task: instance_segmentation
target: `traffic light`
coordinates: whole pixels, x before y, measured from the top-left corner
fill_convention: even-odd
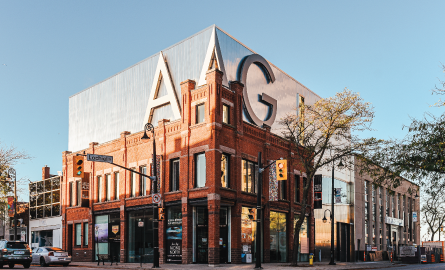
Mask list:
[[[277,160],[276,163],[277,176],[277,180],[287,180],[287,160]]]
[[[165,220],[165,215],[164,208],[158,208],[158,220],[160,221]]]
[[[74,156],[73,159],[73,177],[82,178],[84,178],[84,157],[82,156]]]

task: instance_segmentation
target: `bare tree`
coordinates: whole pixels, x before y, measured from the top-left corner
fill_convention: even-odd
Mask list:
[[[433,94],[445,95],[445,81],[443,81],[439,79],[439,86],[436,85],[434,89],[432,91]],[[441,106],[445,106],[445,101],[439,99],[439,101],[432,106],[436,106],[439,107]],[[445,65],[442,64],[442,69],[445,74]]]
[[[6,207],[7,201],[7,196],[12,190],[13,185],[7,182],[6,179],[8,175],[8,169],[16,165],[19,161],[23,160],[32,159],[26,152],[18,150],[15,146],[4,146],[0,141],[0,208],[3,209]],[[23,179],[17,179],[17,185],[21,183],[26,183],[27,180]],[[23,191],[19,187],[17,190],[18,192]],[[1,214],[0,219],[4,216]]]
[[[296,163],[302,164],[307,175],[307,180],[305,185],[303,186],[302,207],[295,226],[293,247],[292,266],[296,266],[297,262],[299,239],[299,231],[304,221],[305,215],[309,210],[312,202],[308,202],[309,192],[313,184],[313,178],[316,172],[325,167],[331,168],[335,162],[337,165],[340,160],[350,169],[353,167],[353,162],[352,155],[367,152],[379,145],[381,141],[373,138],[366,139],[362,139],[356,134],[362,131],[371,130],[370,126],[374,117],[373,109],[369,103],[363,101],[358,94],[346,89],[342,92],[338,93],[333,97],[319,100],[313,105],[306,105],[300,104],[299,114],[290,114],[281,120],[281,124],[283,128],[283,135],[291,141],[294,146],[294,150],[295,154],[293,158]]]
[[[443,188],[432,185],[430,185],[424,189],[428,189],[428,192],[422,193],[422,203],[421,208],[422,218],[424,222],[428,225],[428,231],[432,241],[434,241],[435,235],[438,234],[439,236],[439,242],[440,240],[440,231],[441,227],[445,224],[445,191]]]

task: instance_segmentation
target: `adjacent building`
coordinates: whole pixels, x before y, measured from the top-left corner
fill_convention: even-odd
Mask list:
[[[49,167],[46,166],[42,168],[42,180],[34,182],[29,184],[29,223],[30,231],[29,244],[32,248],[44,246],[62,247],[62,222],[60,202],[61,177],[57,175],[51,175]]]
[[[401,246],[416,245],[420,245],[420,191],[419,186],[406,179],[402,178],[400,185],[396,188],[392,188],[384,183],[383,185],[374,183],[373,179],[367,175],[361,175],[357,169],[355,172],[355,203],[354,207],[355,213],[355,243],[357,251],[370,251],[392,251],[397,258]]]
[[[364,260],[365,252],[381,252],[381,256],[377,256],[377,260],[387,258],[386,252],[392,250],[397,257],[400,245],[420,245],[420,195],[419,186],[402,177],[400,186],[392,190],[386,182],[380,185],[375,184],[373,179],[368,175],[361,175],[358,162],[355,157],[355,168],[352,172],[346,169],[334,171],[335,204],[334,231],[335,261],[351,261]],[[322,178],[322,209],[315,209],[315,243],[316,251],[320,252],[323,260],[330,260],[330,250],[331,228],[330,217],[332,189],[332,171],[316,176]],[[322,221],[325,216],[328,222]]]
[[[150,179],[123,169],[115,164],[149,175],[157,170],[162,205],[166,213],[166,219],[159,222],[159,247],[161,263],[203,263],[214,265],[225,263],[251,263],[255,260],[257,232],[262,234],[262,258],[264,262],[285,262],[291,259],[295,217],[301,210],[302,188],[306,175],[298,163],[290,161],[295,149],[289,142],[280,136],[278,120],[304,103],[313,104],[320,97],[221,29],[214,25],[71,97],[69,101],[69,149],[63,153],[63,180],[61,187],[63,248],[71,252],[75,261],[94,261],[98,254],[107,254],[122,262],[150,262],[153,258],[153,209],[152,184]],[[262,152],[262,163],[267,164],[282,157],[288,159],[288,180],[277,183],[273,168],[265,170],[263,174],[262,204],[263,216],[257,216],[256,207],[258,180],[258,152]],[[300,232],[299,261],[307,261],[309,253],[314,251],[314,217],[312,204],[307,207],[307,217]],[[114,164],[84,161],[84,178],[78,177],[74,172],[78,165],[73,163],[74,157],[86,154],[112,155]],[[142,140],[144,125],[148,122],[155,126],[154,134],[148,133],[150,140]],[[152,161],[154,139],[156,147],[156,162]],[[259,229],[256,220],[261,220]]]

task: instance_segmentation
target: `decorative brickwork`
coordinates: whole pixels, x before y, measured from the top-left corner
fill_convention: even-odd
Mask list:
[[[170,205],[182,205],[182,264],[192,264],[197,251],[194,246],[194,212],[197,206],[207,208],[208,218],[208,255],[207,264],[218,265],[220,261],[220,216],[221,208],[230,209],[231,245],[228,249],[232,263],[241,263],[241,256],[243,249],[241,242],[241,215],[242,207],[255,208],[257,196],[242,190],[242,159],[257,162],[258,152],[262,151],[263,163],[283,157],[289,159],[292,149],[287,141],[272,133],[269,127],[258,127],[243,121],[243,84],[231,81],[229,90],[222,86],[222,72],[216,69],[207,71],[206,78],[207,84],[197,88],[195,81],[187,80],[181,83],[181,94],[178,102],[182,106],[181,119],[173,122],[166,120],[159,121],[155,130],[156,150],[159,157],[160,191],[165,209]],[[147,195],[142,197],[140,176],[136,175],[133,184],[130,172],[110,164],[85,161],[85,176],[90,182],[88,207],[75,206],[69,207],[70,195],[76,196],[76,190],[69,191],[69,182],[80,180],[71,177],[73,168],[73,156],[78,153],[63,152],[63,220],[64,248],[80,255],[73,256],[73,260],[94,260],[94,214],[110,211],[120,211],[120,259],[122,263],[129,260],[129,239],[126,238],[129,233],[129,211],[152,204],[152,198],[150,194],[151,182],[147,182]],[[125,167],[139,170],[141,165],[150,168],[152,163],[153,137],[149,134],[150,140],[141,140],[143,131],[133,134],[125,131],[117,135],[115,140],[100,144],[92,142],[89,148],[78,152],[113,156],[115,163]],[[293,208],[296,212],[301,206],[290,201],[279,200],[275,202],[269,202],[268,169],[263,174],[263,196],[264,216],[263,253],[265,262],[270,262],[269,212],[274,211],[285,212],[287,217],[287,245],[290,252],[293,238]],[[73,226],[68,226],[80,222],[89,222],[88,246],[73,247],[74,235]],[[167,263],[167,221],[161,221],[159,225],[159,247],[161,263]],[[205,186],[197,187],[196,155],[204,153],[205,159]],[[221,158],[223,153],[229,157],[229,187],[221,187]],[[179,190],[172,191],[171,182],[171,159],[179,159]],[[205,111],[204,122],[197,124],[197,112],[196,105],[204,104]],[[294,193],[293,174],[289,173],[287,184],[287,197],[291,198]],[[229,124],[222,122],[223,104],[229,105]],[[107,174],[111,174],[110,201],[106,201],[107,185],[104,180]],[[302,171],[300,166],[289,161],[289,172]],[[311,215],[310,248],[313,252],[313,218]],[[115,173],[119,173],[118,200],[116,196]],[[102,185],[97,185],[100,176]],[[132,189],[136,190],[133,198]],[[72,242],[67,236],[72,236]]]

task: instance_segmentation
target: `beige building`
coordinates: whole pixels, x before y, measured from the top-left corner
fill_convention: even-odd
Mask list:
[[[367,175],[360,175],[358,170],[355,171],[355,204],[354,208],[355,212],[355,240],[356,250],[361,251],[365,251],[367,246],[382,251],[389,251],[392,247],[395,255],[397,255],[400,246],[420,244],[420,193],[419,186],[406,179],[402,179],[401,185],[394,189],[389,188],[384,185],[380,186],[374,184],[373,180]]]
[[[417,185],[403,178],[401,185],[395,189],[389,189],[385,186],[374,185],[374,181],[368,175],[360,175],[358,168],[352,171],[344,169],[334,172],[334,188],[336,189],[334,219],[334,233],[335,261],[352,261],[363,260],[364,251],[368,250],[387,251],[393,248],[396,256],[400,246],[407,245],[420,244],[420,219],[419,190]],[[331,230],[330,218],[332,186],[332,171],[322,171],[319,176],[322,180],[322,209],[314,209],[315,223],[315,237],[316,259],[320,255],[324,261],[329,260],[330,256]],[[328,222],[322,221],[325,216]]]

